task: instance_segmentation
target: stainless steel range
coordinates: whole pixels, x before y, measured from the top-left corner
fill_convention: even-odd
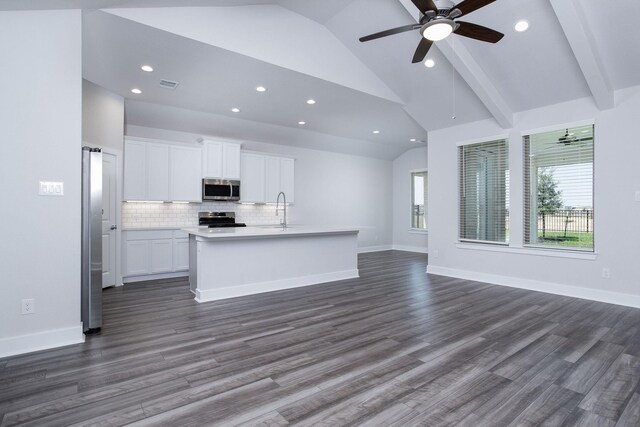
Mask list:
[[[199,212],[198,215],[199,222],[199,226],[206,226],[210,228],[242,227],[246,227],[246,224],[240,223],[235,222],[235,212],[220,212],[210,211],[208,212]]]

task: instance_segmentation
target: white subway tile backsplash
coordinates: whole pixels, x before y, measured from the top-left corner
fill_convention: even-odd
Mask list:
[[[183,227],[198,226],[198,211],[230,211],[236,213],[236,221],[250,225],[278,225],[282,216],[281,212],[279,217],[275,215],[275,205],[247,205],[225,202],[216,202],[181,204],[165,203],[159,204],[147,203],[125,202],[122,206],[122,223],[124,228]],[[291,221],[293,206],[287,206],[287,220]]]

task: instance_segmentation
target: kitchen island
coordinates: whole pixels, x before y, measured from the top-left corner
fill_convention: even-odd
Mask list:
[[[357,262],[357,240],[358,230],[351,228],[296,226],[286,228],[269,226],[264,227],[212,228],[183,228],[189,235],[189,276],[190,286],[197,302],[210,301],[359,277]]]

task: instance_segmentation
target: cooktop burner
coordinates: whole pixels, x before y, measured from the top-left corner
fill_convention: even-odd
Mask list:
[[[241,227],[246,227],[246,224],[242,223],[235,223],[235,212],[199,212],[198,216],[199,218],[199,226],[206,226],[210,228],[218,228]]]
[[[213,223],[208,225],[208,228],[223,228],[242,227],[246,227],[246,224],[242,223],[221,223],[217,224]]]

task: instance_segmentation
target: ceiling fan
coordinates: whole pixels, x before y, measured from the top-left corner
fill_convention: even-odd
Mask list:
[[[569,132],[569,129],[566,129],[564,136],[558,138],[557,143],[559,144],[570,145],[574,143],[586,141],[590,141],[594,138],[591,136],[589,136],[581,138],[577,138],[574,134],[573,132]]]
[[[423,37],[419,43],[411,63],[421,62],[427,54],[433,42],[442,40],[452,33],[490,43],[496,43],[502,39],[504,34],[486,27],[468,22],[456,21],[456,19],[481,8],[496,0],[464,0],[456,5],[452,0],[411,0],[423,15],[418,24],[411,24],[379,32],[360,38],[360,42],[364,42],[417,29],[419,29]]]

